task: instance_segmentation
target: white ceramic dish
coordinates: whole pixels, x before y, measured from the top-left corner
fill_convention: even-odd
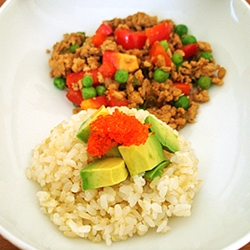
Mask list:
[[[243,0],[192,0],[188,1],[170,0],[145,1],[141,0],[99,0],[47,1],[29,0],[23,1],[14,0],[6,2],[0,10],[0,74],[1,78],[0,87],[0,136],[1,140],[0,155],[0,233],[16,245],[22,249],[68,249],[193,249],[237,249],[250,241],[250,156],[249,152],[250,124],[250,35],[249,27],[250,19],[250,9]],[[228,70],[224,87],[214,87],[211,93],[211,101],[201,107],[196,123],[185,128],[182,132],[192,144],[200,161],[200,176],[204,181],[201,191],[195,199],[192,217],[170,220],[171,232],[165,235],[158,235],[151,233],[144,237],[135,237],[124,242],[114,243],[110,248],[103,244],[94,244],[85,240],[65,238],[52,224],[46,216],[40,213],[36,193],[39,186],[25,177],[25,169],[29,163],[32,148],[45,137],[54,126],[70,116],[72,107],[62,94],[52,86],[47,62],[49,57],[44,51],[62,38],[62,34],[69,32],[83,30],[92,35],[102,20],[117,16],[124,17],[142,10],[150,14],[157,15],[160,19],[171,18],[177,23],[186,23],[198,39],[210,42],[214,50],[215,59]]]

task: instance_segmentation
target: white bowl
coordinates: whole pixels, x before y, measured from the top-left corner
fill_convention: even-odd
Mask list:
[[[1,129],[0,168],[0,233],[14,244],[22,249],[130,249],[237,249],[250,241],[250,152],[249,148],[250,130],[250,34],[249,28],[250,18],[250,9],[244,0],[191,0],[187,1],[171,0],[146,1],[142,0],[82,0],[62,1],[58,0],[48,1],[29,0],[23,1],[13,0],[6,2],[0,10],[0,74],[1,78],[0,89],[0,125]],[[207,41],[212,45],[215,60],[227,69],[224,86],[211,89],[211,102],[202,105],[195,124],[185,127],[181,132],[191,142],[199,161],[200,178],[204,180],[202,187],[194,202],[191,217],[170,220],[171,231],[165,235],[158,235],[151,233],[143,237],[135,237],[123,242],[119,242],[107,247],[104,243],[96,244],[80,239],[69,239],[62,235],[46,216],[40,213],[36,193],[40,187],[25,177],[25,168],[29,165],[32,148],[45,137],[54,126],[71,116],[72,106],[59,91],[52,87],[52,81],[49,76],[48,55],[44,52],[62,38],[62,34],[82,30],[92,35],[102,20],[117,17],[123,17],[141,10],[152,15],[157,15],[159,19],[170,18],[177,23],[186,23],[191,31],[200,40]]]

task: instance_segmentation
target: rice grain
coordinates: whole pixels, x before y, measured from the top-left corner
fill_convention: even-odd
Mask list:
[[[63,122],[51,130],[49,137],[44,140],[34,148],[31,164],[26,170],[27,177],[39,183],[41,190],[37,194],[41,209],[66,237],[80,237],[96,242],[105,241],[108,246],[114,241],[126,240],[136,234],[141,236],[146,234],[150,228],[155,228],[157,233],[167,233],[170,229],[168,224],[170,217],[175,216],[187,217],[191,215],[192,202],[201,185],[197,170],[198,161],[190,145],[178,132],[174,131],[179,137],[180,151],[174,154],[169,154],[171,163],[163,172],[161,176],[156,178],[150,183],[141,176],[130,177],[121,183],[108,187],[83,191],[81,185],[80,170],[88,164],[88,157],[86,151],[86,144],[80,142],[75,136],[82,122],[92,114],[95,110],[87,110],[74,115],[67,121]],[[141,110],[129,109],[123,106],[120,110],[130,115],[135,115],[142,123],[149,112]],[[113,112],[114,108],[109,108],[109,112]]]

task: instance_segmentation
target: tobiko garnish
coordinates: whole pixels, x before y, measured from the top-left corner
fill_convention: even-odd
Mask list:
[[[114,146],[118,145],[122,145],[127,146],[144,144],[148,137],[148,130],[151,125],[149,124],[143,124],[133,116],[130,116],[116,109],[113,114],[109,114],[104,116],[100,116],[94,121],[90,125],[90,136],[88,140],[88,144],[87,151],[91,155],[100,157],[104,154]]]

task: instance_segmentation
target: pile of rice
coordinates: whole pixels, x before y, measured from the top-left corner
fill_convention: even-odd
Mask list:
[[[68,237],[80,237],[88,239],[94,242],[99,242],[104,240],[108,246],[114,241],[124,240],[136,234],[141,236],[146,234],[150,228],[155,228],[157,233],[167,233],[170,229],[168,222],[170,217],[177,216],[183,217],[190,216],[193,199],[199,189],[201,182],[198,178],[197,167],[198,161],[188,142],[179,134],[180,151],[170,155],[171,164],[165,170],[162,176],[156,178],[152,182],[148,182],[141,176],[130,178],[119,184],[113,186],[90,190],[82,192],[81,185],[80,170],[87,165],[88,157],[86,151],[87,146],[76,138],[76,134],[82,122],[92,114],[95,110],[88,110],[74,115],[67,121],[62,122],[50,132],[50,136],[35,147],[31,164],[26,170],[27,177],[39,183],[42,190],[37,193],[42,212],[48,215],[51,221]],[[119,109],[131,115],[135,115],[141,122],[149,114],[147,111],[124,108]],[[113,112],[112,107],[108,111]]]

